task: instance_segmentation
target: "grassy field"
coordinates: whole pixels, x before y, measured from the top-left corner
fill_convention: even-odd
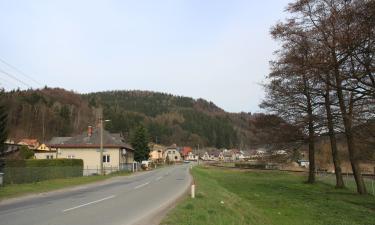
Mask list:
[[[195,199],[187,198],[168,214],[162,223],[164,225],[243,225],[248,224],[301,225],[306,224],[323,225],[350,225],[354,224],[369,225],[375,224],[375,196],[360,196],[349,190],[335,190],[332,185],[320,182],[314,185],[304,184],[305,177],[285,172],[252,172],[237,171],[224,169],[195,167],[192,172],[197,184],[197,194]]]
[[[22,184],[14,184],[8,185],[1,187],[0,185],[0,201],[6,199],[10,198],[17,197],[28,194],[39,193],[70,187],[91,183],[107,179],[111,177],[118,176],[122,176],[129,175],[129,172],[120,172],[118,173],[114,173],[110,175],[104,176],[88,176],[71,178],[61,179],[56,179],[43,181],[39,182]]]

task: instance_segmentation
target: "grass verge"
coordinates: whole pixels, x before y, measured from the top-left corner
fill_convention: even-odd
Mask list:
[[[303,183],[306,177],[285,172],[264,171],[250,172],[238,171],[208,167],[195,167],[192,172],[197,185],[196,199],[187,198],[168,214],[166,218],[162,221],[162,225],[237,225],[254,224],[297,225],[306,224],[323,225],[328,224],[353,225],[357,224],[365,225],[375,224],[375,197],[369,195],[361,197],[350,190],[335,190],[333,186],[322,182],[312,185]]]
[[[77,186],[80,185],[87,184],[108,179],[115,176],[124,176],[132,174],[128,172],[118,172],[110,175],[104,176],[89,176],[69,178],[48,180],[33,183],[19,184],[13,184],[7,185],[0,187],[0,201],[6,199],[17,197],[28,194],[32,194],[41,193],[64,188]]]

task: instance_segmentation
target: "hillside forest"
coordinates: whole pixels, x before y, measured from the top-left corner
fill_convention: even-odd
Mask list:
[[[300,139],[303,138],[297,128],[287,123],[279,117],[272,115],[244,113],[228,113],[211,102],[205,100],[147,91],[110,91],[84,94],[80,94],[58,88],[46,88],[33,90],[15,90],[2,93],[2,100],[8,110],[8,119],[9,137],[14,139],[27,138],[37,138],[42,141],[48,141],[54,136],[69,136],[80,133],[86,130],[87,126],[96,124],[102,108],[105,119],[111,120],[105,127],[111,132],[121,133],[128,139],[140,124],[144,125],[148,131],[150,142],[168,145],[175,143],[182,145],[223,148],[249,148],[269,143]]]

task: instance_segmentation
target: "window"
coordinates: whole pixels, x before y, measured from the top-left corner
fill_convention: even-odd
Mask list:
[[[74,159],[75,158],[74,155],[68,155],[68,157],[66,158],[70,159]]]
[[[105,163],[109,163],[110,161],[110,155],[103,155],[103,162]]]

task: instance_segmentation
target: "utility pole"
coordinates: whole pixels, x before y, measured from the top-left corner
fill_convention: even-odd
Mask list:
[[[100,171],[101,175],[104,175],[103,164],[103,151],[104,153],[103,144],[103,134],[104,126],[104,122],[108,122],[111,120],[104,120],[103,117],[101,117],[99,118],[100,124]]]
[[[101,175],[104,175],[103,170],[103,123],[104,125],[103,120],[103,118],[101,117],[99,118],[100,122],[100,130],[101,128],[100,135],[100,171]]]

